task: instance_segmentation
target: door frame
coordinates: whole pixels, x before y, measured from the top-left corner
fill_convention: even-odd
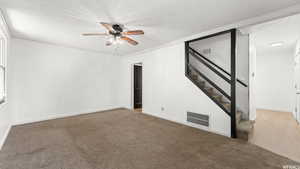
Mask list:
[[[254,121],[256,120],[256,108],[257,110],[256,103],[256,89],[255,85],[256,81],[256,56],[257,58],[256,51],[256,47],[251,45],[253,44],[252,43],[251,34],[249,36],[250,41],[249,48],[249,120]]]
[[[293,113],[294,117],[299,125],[300,125],[300,86],[300,81],[299,77],[300,73],[300,40],[298,40],[295,49],[294,64],[294,90],[295,94],[294,107]]]
[[[131,78],[132,76],[131,81],[131,109],[134,109],[134,67],[135,65],[142,66],[142,76],[142,78],[144,74],[143,73],[144,72],[143,69],[143,63],[141,62],[136,62],[138,63],[133,63],[131,66]],[[143,85],[143,77],[142,79],[142,87]],[[142,89],[142,94],[143,92],[143,87]],[[143,94],[142,96],[142,101],[143,99]]]

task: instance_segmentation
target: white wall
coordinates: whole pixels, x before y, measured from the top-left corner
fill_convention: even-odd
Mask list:
[[[243,112],[242,117],[243,119],[248,120],[249,120],[249,69],[249,58],[250,52],[249,47],[249,35],[247,34],[241,34],[239,31],[237,38],[237,49],[236,64],[237,78],[247,85],[247,87],[246,87],[239,83],[236,84],[236,100],[237,108]]]
[[[293,60],[294,52],[292,48],[275,47],[268,50],[257,50],[256,67],[256,85],[255,83],[256,91],[256,100],[257,108],[274,110],[279,111],[292,112],[293,110],[294,95],[293,84],[293,76],[294,62]]]
[[[294,60],[295,64],[294,69],[294,87],[295,85],[294,91],[296,96],[295,97],[294,104],[295,110],[294,108],[293,114],[296,120],[300,123],[300,40],[297,40],[296,46],[295,49]]]
[[[256,117],[256,106],[257,108],[256,101],[257,103],[256,96],[256,86],[255,88],[256,82],[256,59],[257,55],[256,48],[254,45],[252,36],[250,36],[250,40],[249,57],[249,119],[253,121],[255,121]]]
[[[211,100],[189,80],[185,76],[185,65],[184,43],[180,43],[155,50],[147,53],[139,54],[122,58],[121,63],[121,68],[120,72],[121,76],[121,84],[119,92],[120,96],[119,103],[122,107],[132,108],[132,64],[142,62],[143,66],[143,111],[146,113],[176,122],[197,127],[214,132],[228,136],[230,136],[230,119],[228,115]],[[198,112],[197,113],[209,114],[211,118],[211,124],[210,128],[200,127],[186,122],[186,111]],[[161,109],[163,106],[164,110]]]
[[[9,99],[6,99],[5,103],[2,103],[0,106],[0,151],[2,147],[8,134],[11,127],[11,120],[12,114],[10,110],[9,101]],[[8,42],[8,50],[10,48],[10,44],[9,46],[10,40],[10,35],[8,30],[4,19],[2,16],[1,11],[0,12],[0,34],[5,37],[7,38]],[[6,75],[8,75],[10,74],[10,70],[9,68],[10,64],[9,63],[10,59],[9,54],[9,50],[7,52],[7,54],[6,59],[8,63],[7,63],[8,65],[6,71]],[[10,93],[10,89],[9,87],[7,93]],[[9,85],[11,83],[9,82],[5,84]]]
[[[10,61],[10,72],[11,83],[10,88],[14,89],[10,93],[10,101],[12,104],[12,108],[14,124],[20,124],[54,118],[68,116],[77,114],[103,110],[117,107],[116,100],[116,94],[115,89],[117,84],[115,83],[117,62],[116,57],[109,55],[85,51],[30,41],[18,39],[12,39],[12,49]]]

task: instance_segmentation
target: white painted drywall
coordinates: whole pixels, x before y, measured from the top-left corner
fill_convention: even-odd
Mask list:
[[[247,87],[244,86],[239,83],[236,84],[236,101],[237,109],[242,111],[243,112],[242,117],[244,119],[249,120],[249,69],[249,53],[250,55],[249,46],[249,35],[247,34],[242,34],[238,31],[237,38],[237,47],[236,64],[237,78],[241,81],[247,85]]]
[[[294,101],[293,108],[294,106],[293,114],[295,119],[300,123],[300,40],[297,40],[297,42],[295,46],[294,63],[295,63],[294,68],[294,88]]]
[[[256,101],[257,103],[256,96],[256,86],[255,88],[256,82],[256,54],[257,54],[255,46],[253,44],[253,39],[251,35],[250,36],[250,44],[252,44],[249,49],[250,50],[249,53],[249,119],[253,121],[255,121],[256,117],[256,106],[257,108]]]
[[[0,151],[10,130],[11,126],[11,119],[12,115],[10,109],[9,102],[10,104],[9,99],[6,99],[5,103],[2,103],[0,106]],[[6,23],[2,15],[1,10],[0,12],[0,34],[4,37],[6,38],[8,44],[8,49],[6,58],[7,62],[6,60],[8,66],[6,70],[10,72],[9,65],[10,67],[10,61],[9,52],[10,44],[9,46],[10,40],[10,34],[7,27]],[[7,93],[10,93],[10,88],[9,87]],[[11,74],[7,72],[7,74],[5,75]],[[9,85],[9,82],[5,84]],[[10,80],[8,77],[7,80]]]
[[[11,71],[10,76],[12,82],[11,87],[13,89],[10,94],[10,100],[12,107],[14,124],[20,124],[61,117],[109,109],[116,107],[116,97],[115,88],[117,87],[115,69],[118,65],[117,58],[113,56],[104,54],[91,52],[41,43],[26,40],[16,39],[12,39],[11,63],[10,68]]]
[[[178,44],[166,47],[150,52],[127,57],[122,58],[121,63],[120,77],[121,83],[119,93],[119,105],[129,108],[132,108],[132,64],[142,62],[143,66],[143,111],[148,114],[180,123],[188,125],[228,136],[230,136],[230,119],[228,115],[211,100],[189,80],[185,76],[185,64],[184,43],[178,43]],[[208,128],[192,125],[186,121],[186,112],[189,111],[206,114],[210,115],[210,120],[211,126]]]
[[[293,111],[294,93],[293,85],[294,69],[294,50],[291,48],[286,48],[284,46],[280,47],[269,48],[269,50],[257,50],[256,67],[256,85],[255,83],[256,91],[256,102],[257,108],[274,110],[278,111],[291,112]]]

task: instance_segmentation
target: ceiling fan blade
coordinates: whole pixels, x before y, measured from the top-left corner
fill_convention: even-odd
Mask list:
[[[137,45],[138,43],[138,42],[128,37],[124,36],[122,36],[121,39],[122,40],[126,41],[132,45]]]
[[[109,34],[106,33],[84,33],[81,35],[86,36],[104,36]]]
[[[101,25],[105,27],[108,31],[113,31],[112,26],[111,24],[103,22],[100,22]]]
[[[135,30],[131,31],[127,31],[122,33],[124,35],[140,35],[144,34],[144,31],[142,30]]]

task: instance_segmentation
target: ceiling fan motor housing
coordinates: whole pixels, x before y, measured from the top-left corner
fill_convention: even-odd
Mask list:
[[[122,29],[121,25],[117,24],[113,24],[115,25],[112,25],[112,28],[118,33],[124,32],[123,31],[123,27]]]

